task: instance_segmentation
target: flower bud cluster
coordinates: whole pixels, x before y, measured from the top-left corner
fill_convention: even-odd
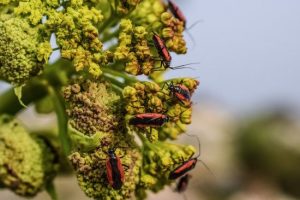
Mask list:
[[[90,136],[95,134],[98,131],[114,133],[119,130],[119,122],[121,117],[120,110],[121,110],[120,97],[114,92],[107,82],[94,82],[89,80],[77,79],[75,83],[68,86],[64,89],[64,96],[67,103],[67,111],[69,118],[69,124],[74,128],[86,135]]]
[[[102,75],[101,66],[107,64],[110,60],[112,56],[109,51],[104,52],[102,49],[103,46],[100,40],[98,31],[97,26],[102,22],[103,18],[101,11],[94,8],[90,8],[84,5],[82,1],[70,1],[67,7],[65,12],[60,12],[54,11],[50,13],[49,18],[46,22],[46,26],[48,27],[50,31],[54,31],[57,41],[58,46],[61,48],[61,56],[66,59],[73,60],[76,71],[80,71],[85,70],[90,74],[96,77]]]
[[[176,139],[178,135],[186,131],[186,125],[191,124],[191,117],[192,111],[191,106],[191,102],[188,104],[183,104],[176,96],[175,92],[168,86],[169,84],[176,85],[184,85],[188,90],[191,95],[197,87],[199,83],[198,81],[193,79],[186,78],[184,79],[175,79],[171,81],[167,81],[161,85],[151,82],[143,82],[135,83],[134,85],[125,87],[123,91],[123,95],[125,99],[126,105],[126,110],[127,114],[126,117],[129,122],[131,118],[134,118],[137,114],[150,113],[157,113],[166,115],[169,119],[169,121],[165,123],[160,127],[142,127],[131,125],[129,123],[129,129],[137,132],[141,132],[145,134],[148,139],[153,142],[159,140],[164,140],[168,138]]]
[[[49,142],[47,142],[43,139],[29,134],[22,126],[19,122],[8,116],[1,116],[0,121],[0,184],[10,189],[17,194],[23,196],[33,196],[43,189],[45,185],[52,181],[58,169],[58,165],[55,152],[53,151],[53,147],[49,146]]]
[[[147,41],[147,33],[146,29],[142,26],[133,26],[132,21],[127,19],[123,19],[120,23],[120,27],[119,44],[114,53],[114,57],[116,61],[120,61],[125,63],[125,71],[130,74],[134,75],[138,75],[142,74],[149,75],[152,71],[154,67],[154,61],[152,57],[151,51]]]
[[[86,195],[94,199],[129,199],[133,194],[136,188],[137,183],[139,180],[139,176],[141,165],[141,156],[139,151],[135,145],[130,137],[125,137],[125,135],[119,134],[114,135],[109,133],[110,134],[102,134],[98,141],[101,141],[97,148],[93,150],[88,152],[76,151],[71,154],[69,158],[72,164],[77,175],[77,178],[79,185]],[[116,148],[115,154],[119,157],[121,162],[124,169],[124,175],[125,179],[122,188],[119,190],[114,190],[109,184],[107,177],[107,172],[106,163],[109,159],[108,150],[112,147]]]
[[[43,64],[47,62],[52,50],[49,42],[44,42],[42,38],[40,37],[38,28],[30,26],[27,20],[12,15],[2,14],[0,17],[0,78],[1,78],[15,85],[21,85],[23,84],[32,77],[38,75],[43,68]]]
[[[187,51],[186,43],[183,37],[184,23],[175,17],[167,10],[167,6],[161,1],[153,0],[144,0],[135,10],[129,17],[133,22],[134,20],[135,25],[138,25],[146,27],[147,31],[155,32],[159,33],[162,37],[166,44],[169,50],[175,52],[179,54],[185,54]]]
[[[74,152],[69,157],[77,175],[78,183],[87,196],[97,199],[122,199],[130,197],[135,189],[141,163],[141,159],[140,152],[137,147],[132,136],[127,136],[123,126],[122,117],[122,105],[119,96],[112,90],[108,84],[104,82],[82,81],[75,80],[75,83],[67,87],[64,91],[65,98],[68,103],[68,112],[70,119],[70,126],[80,133],[75,133],[82,145],[78,148],[74,148]],[[125,171],[125,181],[120,191],[114,190],[109,184],[107,179],[106,164],[109,158],[108,150],[115,149],[115,153],[120,159]]]
[[[179,164],[193,156],[195,152],[194,146],[186,146],[168,143],[166,142],[158,142],[152,143],[147,142],[144,144],[143,155],[143,163],[140,181],[139,184],[139,190],[149,189],[156,192],[162,189],[165,185],[170,183],[169,179],[168,181],[169,172],[173,170],[175,165]]]

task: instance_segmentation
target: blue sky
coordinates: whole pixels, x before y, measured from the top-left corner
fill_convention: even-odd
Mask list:
[[[173,56],[173,66],[198,60],[201,64],[197,67],[198,71],[187,70],[181,71],[177,70],[170,73],[170,76],[185,75],[200,77],[201,85],[195,99],[197,102],[207,95],[213,100],[220,103],[228,109],[237,113],[252,111],[256,109],[263,109],[273,104],[284,104],[290,106],[295,110],[300,110],[300,93],[298,87],[300,83],[300,1],[296,0],[214,0],[207,1],[198,0],[176,0],[178,4],[184,12],[188,20],[188,26],[199,20],[203,20],[203,22],[194,27],[190,32],[196,40],[196,45],[193,49],[191,42],[187,36],[190,48],[190,52],[184,56]]]

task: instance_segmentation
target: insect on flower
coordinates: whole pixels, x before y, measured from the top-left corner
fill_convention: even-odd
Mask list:
[[[129,124],[132,125],[142,128],[145,127],[160,127],[164,125],[165,123],[169,121],[169,117],[166,115],[158,113],[144,113],[142,114],[138,114],[133,117],[129,120]]]
[[[186,18],[181,10],[175,3],[173,0],[168,0],[168,6],[173,15],[178,19],[183,22],[184,27],[186,27]]]
[[[172,58],[168,49],[164,41],[158,34],[154,33],[152,38],[154,45],[157,50],[160,57],[160,60],[157,61],[161,61],[161,65],[159,69],[155,69],[152,71],[159,71],[163,70],[161,68],[162,65],[164,68],[165,69],[177,69],[190,68],[185,66],[196,64],[200,64],[198,63],[190,63],[173,67],[170,66],[172,59]],[[191,67],[190,69],[192,69]]]
[[[166,46],[164,41],[163,40],[159,35],[154,33],[152,38],[155,46],[162,60],[161,61],[162,66],[166,67],[164,68],[169,68],[172,58],[169,52],[169,51]]]
[[[171,94],[177,98],[179,102],[183,104],[184,105],[190,105],[191,103],[191,94],[189,90],[185,85],[181,84],[173,84],[173,82],[169,83],[171,84],[167,84]]]
[[[207,166],[202,160],[198,159],[200,156],[200,151],[199,153],[196,157],[192,158],[187,159],[189,160],[184,161],[177,167],[172,171],[170,172],[169,176],[169,180],[173,180],[178,178],[185,174],[189,171],[195,168],[196,165],[199,160],[206,168],[207,168],[209,172],[213,174],[209,168]],[[199,152],[200,150],[200,143],[199,138],[193,135],[190,135],[196,137],[198,141],[199,147]]]
[[[120,158],[115,154],[115,149],[109,149],[108,153],[109,157],[107,161],[106,162],[106,168],[107,178],[109,183],[113,188],[113,189],[117,190],[121,189],[122,186],[124,182],[125,177],[124,176],[124,169],[121,162]]]

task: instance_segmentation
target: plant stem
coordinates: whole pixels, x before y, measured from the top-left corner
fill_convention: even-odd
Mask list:
[[[110,74],[114,76],[123,78],[126,82],[135,83],[139,81],[136,78],[128,76],[125,72],[122,73],[106,67],[107,68],[102,68],[102,70],[106,73]]]
[[[46,66],[45,69],[44,74],[29,81],[22,89],[22,102],[27,105],[40,99],[48,95],[47,83],[50,83],[53,87],[58,88],[62,86],[62,85],[66,83],[66,76],[70,76],[74,70],[71,66],[71,62],[61,59],[51,65]],[[17,113],[24,108],[20,103],[16,95],[15,96],[14,88],[12,88],[0,95],[0,113],[4,113],[13,115]]]

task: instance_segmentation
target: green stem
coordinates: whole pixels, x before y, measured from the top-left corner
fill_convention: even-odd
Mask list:
[[[106,67],[107,68],[102,68],[103,72],[110,74],[114,76],[123,78],[126,82],[133,83],[139,82],[137,81],[139,80],[135,78],[127,75],[125,72],[122,73]]]
[[[47,95],[47,90],[44,85],[39,82],[40,81],[32,80],[34,81],[30,81],[27,85],[23,87],[22,92],[22,102],[27,105],[31,103],[32,102],[36,101]],[[24,108],[20,103],[17,97],[13,88],[12,88],[0,95],[0,113],[5,113],[13,115],[17,113],[19,111]]]
[[[103,77],[109,81],[114,85],[119,88],[120,88],[121,91],[125,86],[125,84],[112,77],[110,74],[103,74]]]
[[[60,142],[63,149],[65,155],[67,156],[70,154],[71,148],[71,142],[70,138],[68,134],[68,120],[65,107],[64,100],[60,93],[56,91],[56,89],[50,86],[49,85],[48,90],[50,95],[52,99],[55,109],[57,120],[59,136]]]
[[[116,37],[119,35],[119,31],[115,31],[115,32],[107,34],[105,34],[101,41],[103,42],[101,43],[103,43],[107,42]]]
[[[50,83],[53,87],[58,88],[66,83],[66,76],[70,76],[74,70],[71,66],[71,62],[64,60],[59,60],[53,64],[45,67],[44,74],[38,77],[34,78],[25,85],[22,89],[22,102],[27,105],[40,99],[44,97],[48,94],[47,83]],[[15,93],[14,88],[11,88],[0,95],[0,113],[4,113],[14,115],[24,108],[20,103]]]

